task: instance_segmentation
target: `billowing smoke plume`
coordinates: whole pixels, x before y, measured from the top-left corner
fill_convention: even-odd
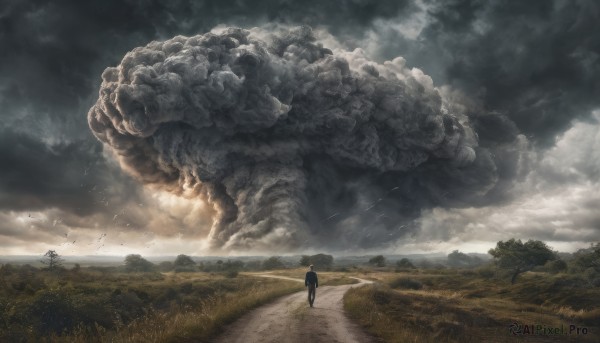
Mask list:
[[[499,182],[499,170],[489,149],[480,147],[470,116],[481,122],[497,120],[497,135],[514,127],[493,116],[455,112],[462,106],[454,104],[435,87],[431,79],[419,70],[406,68],[401,57],[381,64],[371,61],[359,50],[333,52],[318,42],[310,27],[274,30],[229,28],[188,38],[179,36],[164,42],[154,42],[129,52],[118,67],[105,69],[98,101],[87,115],[93,134],[117,153],[123,166],[144,183],[162,187],[186,196],[200,196],[216,209],[210,237],[215,247],[249,250],[267,247],[274,251],[312,245],[367,247],[402,236],[411,230],[410,221],[419,215],[421,209],[433,206],[463,206],[488,194]],[[505,148],[503,153],[512,164],[519,162],[513,148]]]

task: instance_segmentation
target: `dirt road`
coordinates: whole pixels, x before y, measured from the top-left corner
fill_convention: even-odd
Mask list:
[[[367,335],[344,315],[342,298],[345,292],[350,288],[364,285],[370,281],[358,279],[361,283],[352,285],[330,286],[318,287],[314,307],[310,308],[307,299],[307,292],[299,292],[281,298],[272,303],[260,307],[247,314],[226,328],[226,332],[214,341],[220,343],[287,342],[291,343],[322,342],[358,343],[373,342],[373,338]],[[304,280],[282,277],[281,278],[303,282]],[[261,275],[265,277],[278,277],[273,275]]]

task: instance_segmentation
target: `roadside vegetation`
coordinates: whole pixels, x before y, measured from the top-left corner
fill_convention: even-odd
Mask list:
[[[261,277],[265,272],[303,280],[305,269],[298,266],[308,263],[330,270],[333,262],[333,256],[322,254],[302,257],[293,269],[287,269],[280,257],[274,256],[261,260],[246,261],[232,260],[197,261],[186,255],[179,255],[173,260],[155,264],[138,254],[126,255],[121,266],[103,267],[95,266],[85,267],[75,264],[70,268],[64,268],[62,256],[50,249],[39,262],[42,268],[26,265],[0,265],[0,342],[171,342],[208,341],[222,331],[224,327],[252,309],[284,295],[305,289],[303,283],[295,281]],[[321,285],[336,285],[356,283],[357,281],[340,273],[330,272],[320,275]]]
[[[344,297],[344,305],[348,315],[371,333],[385,342],[512,342],[517,341],[552,342],[600,342],[600,245],[596,244],[571,255],[566,261],[538,241],[521,242],[516,240],[498,243],[493,252],[498,256],[489,263],[469,260],[469,256],[455,251],[448,256],[448,265],[439,265],[428,268],[415,268],[412,262],[405,259],[398,261],[395,268],[367,270],[363,277],[376,281],[373,285],[351,289]],[[562,328],[561,334],[536,334],[535,328],[524,334],[524,325],[539,325],[546,328]],[[521,333],[513,335],[509,328],[513,324],[521,325]],[[448,267],[452,264],[465,267]]]
[[[26,265],[21,266],[3,265],[0,269],[0,342],[175,342],[206,341],[220,332],[224,326],[250,310],[283,295],[304,289],[303,285],[297,282],[238,274],[243,266],[232,261],[206,266],[214,271],[204,272],[184,257],[178,257],[171,271],[160,273],[159,268],[138,255],[128,255],[122,267],[96,267],[67,269],[56,266],[41,269]]]

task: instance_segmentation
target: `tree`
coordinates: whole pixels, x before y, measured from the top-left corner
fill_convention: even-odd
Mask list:
[[[410,269],[414,269],[416,268],[411,261],[407,258],[402,258],[402,259],[397,261],[396,263],[397,267],[401,268]]]
[[[574,258],[573,263],[579,271],[583,271],[590,268],[594,269],[598,273],[600,273],[600,243],[593,244],[588,248],[579,250],[574,254]]]
[[[374,257],[369,260],[369,264],[376,265],[374,266],[380,267],[384,267],[386,263],[386,260],[384,256],[380,255]]]
[[[547,269],[549,272],[554,274],[559,273],[564,271],[568,268],[567,264],[564,260],[560,259],[556,259],[558,260],[551,261],[546,264]]]
[[[229,271],[238,271],[243,269],[244,267],[244,262],[243,262],[239,260],[235,260],[231,261],[232,260],[227,260],[227,261],[223,263],[223,266],[224,270]]]
[[[521,240],[516,240],[513,238],[505,242],[499,241],[495,249],[490,249],[488,253],[493,256],[496,261],[497,265],[501,268],[512,270],[511,284],[514,284],[518,275],[531,269],[536,266],[543,265],[547,262],[556,259],[556,255],[544,242],[536,240],[529,240],[523,244]]]
[[[62,267],[62,263],[64,260],[59,254],[54,251],[56,250],[48,250],[44,255],[44,259],[40,262],[48,266],[48,269],[52,271]]]
[[[302,256],[299,263],[302,266],[308,266],[312,264],[319,269],[328,269],[332,267],[334,259],[332,255],[322,254],[324,253],[320,253],[312,256],[304,255]]]
[[[130,272],[149,272],[155,270],[155,265],[143,258],[138,254],[131,254],[126,256],[125,261],[125,269]]]
[[[310,256],[306,255],[302,255],[301,260],[300,258],[299,264],[302,266],[308,267],[311,263],[310,258]]]
[[[283,263],[280,258],[280,257],[273,256],[264,261],[263,262],[263,268],[267,270],[280,269],[284,268],[285,267]]]
[[[316,268],[321,269],[327,269],[331,268],[333,264],[333,260],[334,260],[332,255],[329,255],[320,253],[312,256],[310,257],[311,264],[315,265]]]
[[[186,255],[182,254],[181,254],[177,256],[173,264],[176,267],[196,266],[196,262],[192,260],[192,258]]]
[[[481,259],[475,256],[473,257],[461,252],[457,250],[455,250],[451,253],[447,255],[448,266],[460,268],[473,266],[481,264]]]
[[[173,263],[174,268],[176,273],[177,272],[184,272],[195,271],[196,269],[196,262],[190,257],[186,255],[182,254],[181,254],[179,255],[178,255]]]

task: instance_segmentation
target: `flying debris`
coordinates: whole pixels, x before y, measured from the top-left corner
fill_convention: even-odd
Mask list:
[[[368,207],[365,209],[365,213],[366,212],[370,210],[375,207],[377,203],[374,203],[372,204]]]
[[[332,215],[325,219],[325,221],[329,220],[335,217],[340,215],[340,213],[336,213]]]

